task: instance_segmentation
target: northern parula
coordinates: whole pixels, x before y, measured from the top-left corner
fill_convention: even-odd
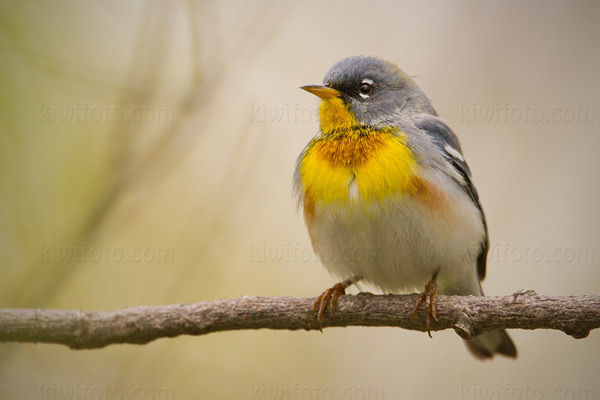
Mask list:
[[[424,302],[428,329],[435,318],[435,297],[438,293],[448,295],[483,295],[480,282],[485,276],[489,242],[485,216],[457,137],[444,121],[439,117],[428,99],[412,79],[394,64],[374,57],[354,56],[337,61],[325,76],[323,85],[308,85],[301,88],[321,98],[319,113],[321,129],[299,156],[294,177],[295,187],[314,250],[327,270],[344,280],[323,293],[314,305],[313,312],[321,329],[325,309],[329,303],[333,311],[339,296],[344,294],[347,287],[359,281],[364,281],[388,293],[420,292],[424,288],[414,309],[413,316]],[[516,358],[517,350],[506,332],[499,330],[482,334],[466,341],[466,345],[477,358],[485,359],[499,354]]]

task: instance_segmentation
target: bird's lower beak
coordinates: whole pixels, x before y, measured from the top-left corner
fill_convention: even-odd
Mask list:
[[[339,97],[341,93],[337,90],[323,85],[308,85],[304,86],[299,87],[321,98],[326,98]]]

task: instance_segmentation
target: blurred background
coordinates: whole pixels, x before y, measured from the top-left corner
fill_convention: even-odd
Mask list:
[[[304,224],[292,194],[292,176],[297,155],[318,129],[318,99],[298,89],[302,84],[319,83],[332,63],[348,55],[376,55],[394,62],[413,77],[459,136],[487,215],[492,243],[484,289],[488,295],[507,295],[524,288],[548,295],[596,294],[600,292],[600,158],[600,90],[599,3],[591,1],[475,2],[368,2],[360,1],[251,2],[229,1],[0,1],[0,307],[114,310],[130,306],[206,301],[244,296],[315,296],[334,283],[312,253]],[[339,328],[318,332],[244,331],[159,340],[143,346],[115,345],[100,350],[74,351],[58,345],[0,344],[0,398],[5,399],[470,399],[600,399],[600,331],[578,341],[558,331],[511,331],[520,353],[517,361],[500,358],[483,363],[472,358],[454,331],[426,334],[390,328]]]

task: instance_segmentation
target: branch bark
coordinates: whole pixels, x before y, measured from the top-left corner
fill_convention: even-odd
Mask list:
[[[73,349],[92,349],[120,343],[144,344],[159,338],[183,335],[200,335],[214,332],[247,329],[318,330],[310,311],[315,298],[263,297],[243,297],[241,298],[200,303],[162,306],[141,306],[110,312],[40,309],[0,309],[0,342],[54,343],[65,345]],[[532,291],[520,291],[508,297],[437,296],[437,321],[432,327],[432,332],[452,328],[464,339],[497,329],[555,329],[577,338],[585,338],[591,329],[600,328],[600,295],[554,297],[538,295]],[[340,296],[335,313],[326,312],[323,327],[370,326],[398,327],[426,332],[424,311],[412,320],[411,312],[418,295],[377,295],[362,293],[357,295]]]

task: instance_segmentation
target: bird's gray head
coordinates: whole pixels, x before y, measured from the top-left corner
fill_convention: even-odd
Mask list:
[[[385,127],[398,125],[398,118],[406,118],[419,113],[436,114],[427,98],[410,77],[394,64],[375,57],[353,56],[341,60],[335,63],[324,77],[323,85],[310,85],[302,88],[324,99],[328,98],[337,97],[343,101],[360,125],[377,129]]]

